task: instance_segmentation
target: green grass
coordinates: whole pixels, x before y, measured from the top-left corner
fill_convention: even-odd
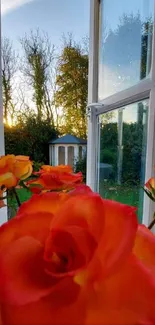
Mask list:
[[[117,201],[127,205],[134,206],[138,208],[137,213],[139,221],[140,223],[142,219],[142,204],[139,203],[139,201],[142,202],[143,198],[143,190],[139,189],[141,188],[137,186],[128,186],[124,184],[123,186],[115,185],[117,184],[109,184],[104,182],[100,182],[100,195],[106,199],[109,199]]]
[[[139,209],[137,213],[139,221],[141,222],[142,214],[142,207],[140,203],[139,205],[140,192],[140,188],[137,186],[133,187],[124,185],[123,186],[119,186],[115,184],[109,184],[104,182],[100,182],[100,195],[105,198],[108,199],[114,200],[131,206],[135,206]],[[30,191],[23,188],[22,189],[18,189],[16,190],[19,197],[21,203],[22,203],[28,200],[31,196],[32,195]],[[18,205],[14,197],[12,200],[9,197],[8,202],[8,203],[11,208],[11,217],[13,217],[16,213]],[[143,195],[143,192],[141,192],[141,195]]]

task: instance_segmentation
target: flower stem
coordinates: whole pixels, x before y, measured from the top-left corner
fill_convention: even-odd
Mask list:
[[[13,188],[13,192],[17,202],[19,208],[21,205],[21,203],[18,195],[15,188]]]
[[[151,230],[155,224],[155,214],[154,212],[153,219],[150,224],[149,223],[148,229]]]

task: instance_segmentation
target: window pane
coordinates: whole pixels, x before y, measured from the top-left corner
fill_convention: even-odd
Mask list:
[[[52,165],[55,165],[55,146],[52,146],[52,157],[51,162],[52,160]]]
[[[117,0],[101,0],[100,25],[100,39],[99,50],[100,54],[99,69],[99,101],[117,92],[132,86],[149,75],[151,63],[151,56],[152,40],[154,0],[133,0],[129,1]]]
[[[68,149],[68,164],[73,167],[74,165],[74,147],[73,146],[69,146]]]
[[[100,149],[98,165],[99,183],[99,192],[104,198],[108,198],[130,205],[138,207],[138,216],[140,221],[142,220],[143,204],[143,190],[140,186],[144,185],[145,177],[146,144],[147,142],[147,127],[148,105],[148,100],[142,102],[136,103],[114,111],[110,113],[102,114],[100,117]]]
[[[65,147],[61,146],[59,146],[58,149],[58,164],[61,165],[65,165]]]

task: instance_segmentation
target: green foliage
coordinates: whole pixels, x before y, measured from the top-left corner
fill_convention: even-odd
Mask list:
[[[33,161],[33,170],[36,172],[38,172],[40,169],[43,164],[44,166],[44,162]]]
[[[78,173],[78,172],[82,172],[83,177],[83,181],[86,182],[86,162],[87,164],[86,154],[85,157],[82,159],[76,162],[75,168],[75,172]]]
[[[9,127],[5,126],[5,144],[6,154],[10,154],[12,153],[16,155],[28,155],[34,161],[48,163],[49,161],[49,150],[48,141],[52,139],[54,140],[58,135],[56,131],[53,126],[49,124],[48,120],[43,121],[39,120],[34,116],[30,116],[32,117],[27,117],[25,121],[18,124],[14,127]]]
[[[116,152],[113,152],[112,150],[105,148],[106,149],[101,149],[100,154],[100,162],[103,163],[103,162],[109,164],[114,164],[117,158],[117,156]]]
[[[140,123],[133,123],[129,124],[127,123],[123,123],[123,158],[122,175],[122,179],[123,183],[127,183],[131,185],[135,185],[139,183],[141,178],[141,167],[142,155],[146,156],[145,155],[145,151],[144,153],[142,149],[143,143],[143,125]],[[111,123],[103,125],[101,132],[101,148],[100,153],[101,151],[100,162],[103,163],[107,163],[113,165],[114,176],[113,174],[114,179],[112,180],[116,180],[117,174],[117,170],[118,148],[118,136],[117,123]]]
[[[62,129],[63,133],[70,133],[77,136],[84,138],[86,137],[86,112],[87,100],[88,78],[88,54],[84,52],[82,48],[71,40],[70,40],[66,43],[65,43],[58,63],[57,76],[56,82],[57,90],[55,94],[55,102],[57,107],[62,107]]]

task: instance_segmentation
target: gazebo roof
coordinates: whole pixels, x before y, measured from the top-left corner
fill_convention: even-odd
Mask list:
[[[88,142],[84,139],[79,138],[70,134],[68,134],[66,135],[61,137],[57,139],[52,141],[53,140],[49,141],[49,144],[71,144],[86,145],[87,143]]]

